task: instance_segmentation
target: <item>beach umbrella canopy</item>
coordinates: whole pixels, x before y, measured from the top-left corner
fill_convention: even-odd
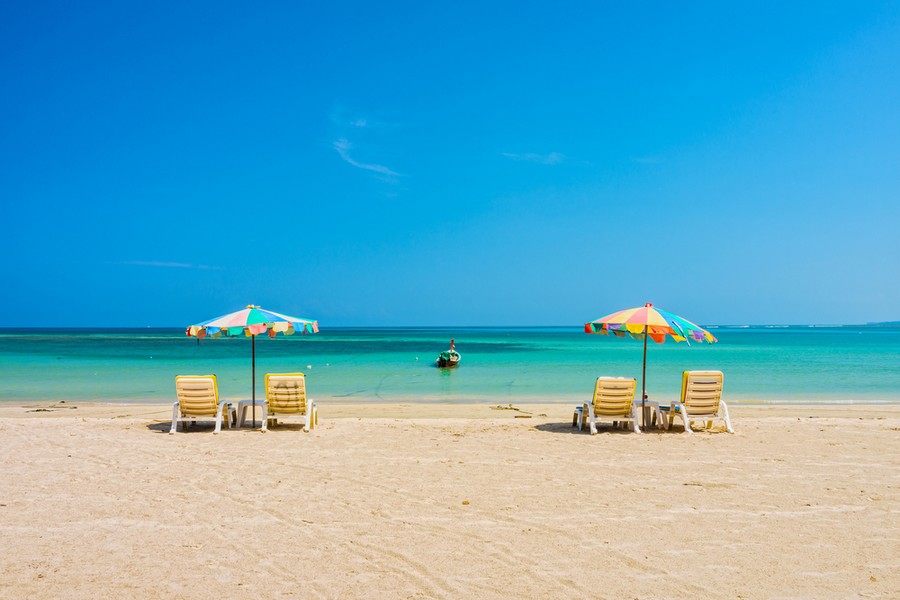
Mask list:
[[[207,337],[217,338],[222,336],[231,337],[242,336],[251,337],[252,389],[253,419],[255,423],[255,340],[258,335],[265,334],[273,338],[279,333],[286,335],[291,335],[295,333],[305,334],[318,332],[318,324],[316,320],[294,317],[270,311],[254,305],[249,305],[244,309],[208,320],[198,324],[187,327],[186,335],[200,339]]]
[[[645,406],[646,394],[646,359],[648,338],[657,343],[663,343],[668,335],[677,342],[686,341],[689,345],[691,341],[713,343],[718,340],[705,329],[677,315],[654,307],[650,302],[643,306],[619,311],[585,324],[584,329],[586,333],[609,335],[612,334],[618,337],[630,336],[643,341],[642,394],[642,414]]]

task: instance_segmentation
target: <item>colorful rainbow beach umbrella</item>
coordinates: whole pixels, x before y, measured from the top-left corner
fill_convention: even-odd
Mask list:
[[[230,337],[243,336],[252,338],[252,388],[253,420],[255,424],[255,340],[257,336],[264,333],[273,339],[279,332],[285,335],[315,333],[319,332],[317,320],[294,317],[270,311],[254,305],[249,305],[244,309],[187,327],[186,335],[200,339],[207,337],[217,338],[223,336]]]
[[[608,335],[612,334],[618,337],[630,336],[643,341],[642,396],[641,401],[643,415],[646,401],[646,369],[647,337],[658,343],[663,343],[667,335],[672,337],[676,342],[687,341],[689,346],[691,341],[713,343],[718,341],[711,333],[690,321],[674,314],[654,307],[650,302],[641,307],[632,308],[619,311],[585,324],[585,333]]]

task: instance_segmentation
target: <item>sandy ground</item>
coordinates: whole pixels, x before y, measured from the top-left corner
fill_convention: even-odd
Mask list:
[[[517,405],[521,410],[496,410],[487,405],[320,405],[320,427],[306,434],[297,426],[277,426],[265,435],[250,429],[211,434],[211,425],[168,436],[170,408],[150,405],[50,404],[0,407],[3,476],[0,480],[0,598],[21,598],[845,598],[900,598],[900,406],[733,406],[735,433],[627,432],[604,429],[595,437],[572,429],[570,405]]]

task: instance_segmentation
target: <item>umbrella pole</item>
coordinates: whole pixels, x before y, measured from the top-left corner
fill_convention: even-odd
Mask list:
[[[641,418],[643,427],[646,428],[646,416],[645,403],[647,395],[646,394],[646,367],[647,345],[647,327],[645,324],[643,346],[643,356],[642,381]]]
[[[255,427],[255,339],[256,335],[251,335],[252,341],[252,390],[251,394],[252,402],[252,427]]]

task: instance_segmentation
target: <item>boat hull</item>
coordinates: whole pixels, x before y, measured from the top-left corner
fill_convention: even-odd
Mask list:
[[[435,364],[440,368],[447,368],[456,367],[459,363],[461,356],[458,352],[452,350],[442,352],[438,357]]]

